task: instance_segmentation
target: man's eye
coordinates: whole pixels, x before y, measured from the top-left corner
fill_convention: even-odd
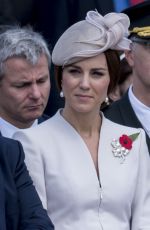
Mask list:
[[[41,84],[47,82],[49,80],[49,76],[45,75],[47,76],[41,78],[37,80],[37,84]]]
[[[19,88],[24,88],[30,85],[29,83],[18,83],[20,84],[15,84],[14,87]]]
[[[18,85],[15,85],[16,88],[23,88],[25,86],[22,84]]]
[[[40,84],[44,83],[48,80],[46,79],[40,79],[40,81],[39,79],[37,83]]]

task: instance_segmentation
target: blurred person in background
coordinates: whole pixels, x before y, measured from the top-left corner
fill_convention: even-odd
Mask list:
[[[129,87],[132,83],[132,69],[130,65],[128,63],[125,57],[124,53],[120,55],[121,63],[120,61],[119,76],[118,82],[115,88],[108,96],[109,101],[108,102],[109,104],[122,98],[122,97],[127,91]]]

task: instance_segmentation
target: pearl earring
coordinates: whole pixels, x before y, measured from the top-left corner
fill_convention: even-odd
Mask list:
[[[106,105],[109,105],[110,104],[108,96],[107,98],[106,96],[105,101]]]
[[[62,90],[60,93],[60,97],[63,98],[64,96],[64,94]]]

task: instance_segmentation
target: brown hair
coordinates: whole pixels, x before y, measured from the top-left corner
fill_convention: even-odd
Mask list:
[[[54,65],[54,76],[56,81],[56,85],[59,91],[60,92],[62,88],[61,86],[62,76],[63,69],[62,66],[58,66]]]
[[[118,51],[112,50],[108,50],[104,52],[106,57],[108,67],[109,71],[110,79],[110,83],[108,89],[108,94],[115,88],[118,83],[119,78],[120,64],[120,60]],[[62,74],[63,70],[62,66],[56,66],[55,64],[54,68],[54,72],[55,76],[56,84],[59,90],[60,92],[62,87],[61,88]]]
[[[108,94],[113,91],[113,90],[116,86],[118,83],[119,77],[120,67],[120,63],[119,52],[115,50],[108,50],[104,52],[106,53],[105,54],[107,62],[110,78],[110,83],[108,89]]]

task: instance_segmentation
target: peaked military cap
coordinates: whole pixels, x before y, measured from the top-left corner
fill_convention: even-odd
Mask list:
[[[130,33],[129,37],[131,40],[136,42],[150,45],[150,0],[148,0],[141,3],[128,8],[122,11],[123,13],[127,14],[130,20]]]

